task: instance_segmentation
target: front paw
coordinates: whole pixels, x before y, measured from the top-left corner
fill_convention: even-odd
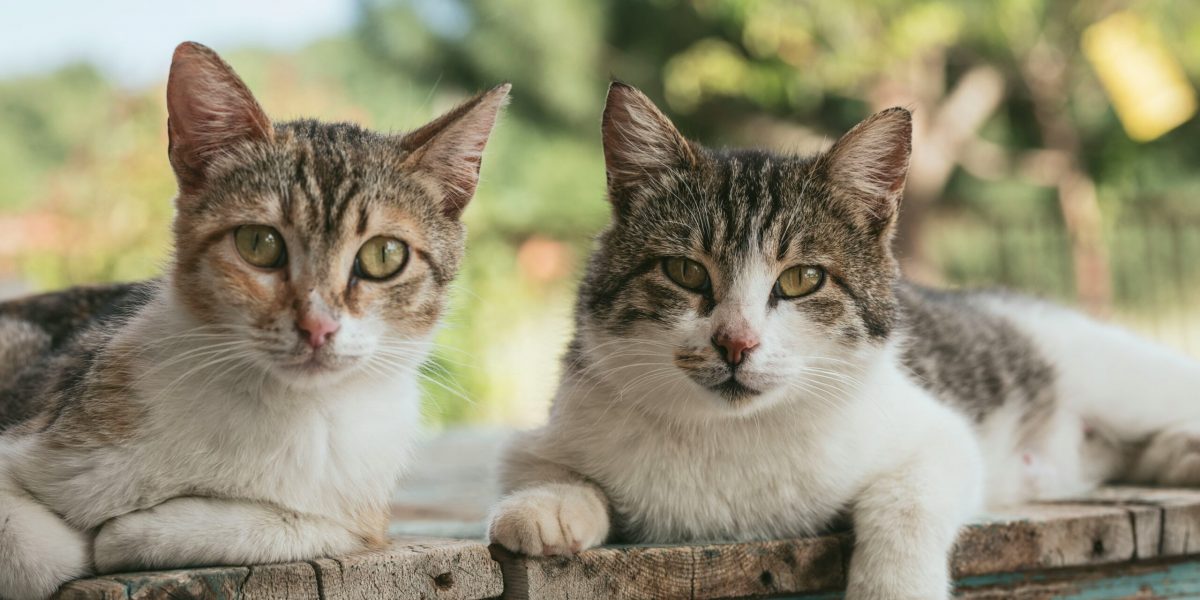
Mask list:
[[[493,513],[489,530],[490,540],[512,551],[532,556],[569,555],[602,544],[608,535],[609,519],[605,505],[597,489],[577,484],[548,484],[519,491],[503,499]]]
[[[144,557],[139,555],[139,549],[146,546],[151,531],[149,511],[138,511],[111,519],[104,524],[96,534],[93,547],[93,558],[96,571],[102,574],[134,570],[145,568]]]

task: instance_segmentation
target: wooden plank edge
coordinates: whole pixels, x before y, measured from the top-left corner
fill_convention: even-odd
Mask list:
[[[817,538],[693,546],[604,546],[573,557],[530,558],[515,555],[493,546],[493,558],[502,565],[506,599],[539,600],[558,598],[741,598],[788,594],[807,594],[844,587],[853,536],[844,534]],[[1130,563],[1137,558],[1138,546],[1135,517],[1125,507],[1063,503],[1026,506],[969,526],[961,534],[951,563],[955,579],[984,575]]]
[[[499,565],[492,560],[485,544],[473,541],[433,539],[398,539],[387,549],[333,558],[282,564],[255,565],[246,567],[220,567],[107,575],[66,583],[54,597],[58,600],[169,600],[199,599],[228,600],[260,600],[280,598],[302,600],[333,600],[354,598],[405,597],[435,598],[441,600],[482,600],[501,596],[503,584]]]

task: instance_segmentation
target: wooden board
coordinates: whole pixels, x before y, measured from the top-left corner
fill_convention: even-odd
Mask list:
[[[484,543],[459,540],[410,539],[395,541],[389,549],[337,558],[285,564],[228,567],[111,575],[68,583],[55,597],[62,600],[257,600],[264,599],[337,600],[392,598],[420,598],[444,600],[479,600],[501,596],[502,580],[498,564],[492,561]]]
[[[529,559],[513,555],[495,546],[493,552],[503,566],[505,581],[505,598],[619,598],[642,599],[690,598],[701,599],[732,598],[813,591],[845,586],[844,565],[848,556],[848,537],[829,536],[819,538],[740,544],[722,544],[699,546],[610,546],[587,551],[574,558]]]

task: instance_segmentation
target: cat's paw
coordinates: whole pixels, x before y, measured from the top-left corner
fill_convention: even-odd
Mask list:
[[[43,507],[28,505],[0,505],[0,598],[12,600],[47,598],[66,581],[90,574],[87,535],[71,527]],[[0,497],[0,503],[13,501],[7,497]]]
[[[598,491],[591,487],[577,484],[547,484],[518,491],[504,498],[493,512],[490,523],[489,534],[491,541],[499,544],[512,551],[532,556],[571,555],[603,543],[608,536],[609,518],[605,504]]]
[[[1200,426],[1193,425],[1185,427],[1175,427],[1158,433],[1151,437],[1145,448],[1138,457],[1132,469],[1130,479],[1137,482],[1193,487],[1200,486]]]

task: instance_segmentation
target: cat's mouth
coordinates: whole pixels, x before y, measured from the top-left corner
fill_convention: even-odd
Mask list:
[[[281,364],[285,370],[293,374],[314,376],[328,374],[340,371],[346,368],[345,362],[338,357],[327,352],[315,351],[300,359]]]
[[[746,402],[753,397],[759,395],[761,391],[745,385],[738,381],[735,376],[731,376],[720,384],[709,386],[709,389],[720,395],[732,404],[741,404]]]

